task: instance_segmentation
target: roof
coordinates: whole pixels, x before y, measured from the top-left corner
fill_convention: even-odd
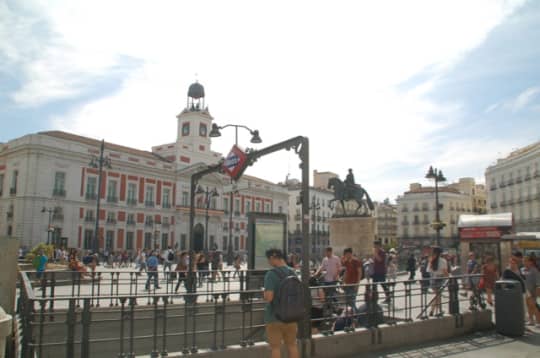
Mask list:
[[[99,140],[74,134],[61,131],[46,131],[37,133],[40,135],[45,135],[57,138],[97,147],[101,146],[101,141]],[[158,155],[148,151],[139,150],[134,148],[124,146],[111,143],[105,142],[105,148],[111,150],[131,154],[150,159],[163,161],[169,163],[166,159]]]
[[[535,240],[540,240],[540,232],[518,232],[514,234],[504,235],[503,235],[502,239],[508,239]]]
[[[458,222],[458,228],[485,227],[513,227],[513,213],[499,213],[497,214],[475,215],[460,215]]]
[[[255,181],[263,184],[276,185],[275,183],[269,181],[253,176],[244,174],[244,175],[241,176],[241,178],[251,181]]]
[[[421,187],[421,188],[413,190],[406,191],[405,194],[427,193],[435,192],[435,188],[433,187]],[[438,190],[439,193],[443,192],[457,194],[461,194],[459,190],[449,187],[439,187]]]

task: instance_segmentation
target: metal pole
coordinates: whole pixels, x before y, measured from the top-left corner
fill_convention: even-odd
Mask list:
[[[50,232],[51,226],[51,217],[52,211],[49,207],[47,210],[49,215],[48,218],[47,238],[47,245],[51,244],[50,243],[50,238],[51,230]]]
[[[435,189],[436,209],[436,220],[437,224],[436,231],[436,242],[437,246],[440,246],[440,229],[441,231],[440,222],[439,208],[438,191],[438,180],[437,175],[436,173],[435,180]]]
[[[232,189],[230,194],[229,215],[229,243],[227,249],[227,265],[232,265],[234,260],[233,255],[233,250],[232,246],[233,244],[232,235],[233,213],[233,206],[234,192]],[[238,127],[237,125],[233,125],[235,128],[235,145],[238,145]],[[231,185],[233,184],[233,180],[231,178]]]
[[[205,253],[207,253],[209,249],[208,240],[208,230],[209,218],[209,214],[208,214],[210,202],[209,201],[209,193],[208,188],[207,186],[205,196],[206,194],[206,206],[205,225],[205,234],[204,249]]]
[[[304,286],[306,297],[309,297],[310,259],[311,237],[309,234],[309,213],[310,207],[309,198],[310,200],[309,191],[309,142],[307,138],[303,138],[302,145],[299,153],[301,162],[300,166],[302,170],[302,234],[303,238],[302,243],[302,269],[301,267],[302,282]],[[300,331],[301,335],[301,339],[302,357],[308,357],[308,344],[311,338],[310,310],[311,304],[307,299],[308,305],[306,308],[304,319],[301,323]]]
[[[100,204],[100,199],[102,184],[102,171],[104,158],[104,140],[102,140],[100,150],[99,166],[98,173],[98,183],[96,211],[96,220],[95,225],[94,242],[93,249],[94,253],[97,253],[99,249],[99,237],[98,239],[99,231],[99,226]]]
[[[188,287],[187,292],[191,293],[195,292],[195,279],[193,269],[195,259],[194,244],[194,229],[193,231],[195,216],[195,209],[194,211],[195,203],[196,181],[195,176],[192,176],[190,186],[190,206],[189,229],[189,250]]]

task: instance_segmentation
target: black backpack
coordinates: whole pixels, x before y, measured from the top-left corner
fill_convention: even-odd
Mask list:
[[[289,272],[286,273],[282,270],[277,268],[272,270],[279,277],[280,281],[272,302],[274,314],[277,319],[282,322],[288,323],[301,321],[304,317],[306,306],[306,300],[302,283],[296,275]]]
[[[168,257],[168,261],[172,261],[174,260],[174,256],[173,252],[169,250]]]

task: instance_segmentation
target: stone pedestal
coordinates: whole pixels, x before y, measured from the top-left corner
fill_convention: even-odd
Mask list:
[[[0,306],[9,314],[13,315],[15,306],[16,284],[18,277],[18,268],[17,263],[19,243],[18,239],[2,237],[0,237]]]
[[[330,246],[333,247],[335,255],[341,256],[345,248],[351,247],[354,254],[361,258],[372,255],[373,249],[373,243],[375,239],[375,229],[376,219],[372,217],[345,217],[341,218],[333,218],[329,219]]]

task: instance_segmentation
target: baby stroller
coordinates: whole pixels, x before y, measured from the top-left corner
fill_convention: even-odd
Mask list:
[[[479,306],[483,311],[486,307],[486,302],[484,296],[485,292],[485,288],[483,286],[483,281],[477,276],[469,278],[469,282],[471,293],[469,299],[470,305],[469,310],[473,311],[478,310]]]

